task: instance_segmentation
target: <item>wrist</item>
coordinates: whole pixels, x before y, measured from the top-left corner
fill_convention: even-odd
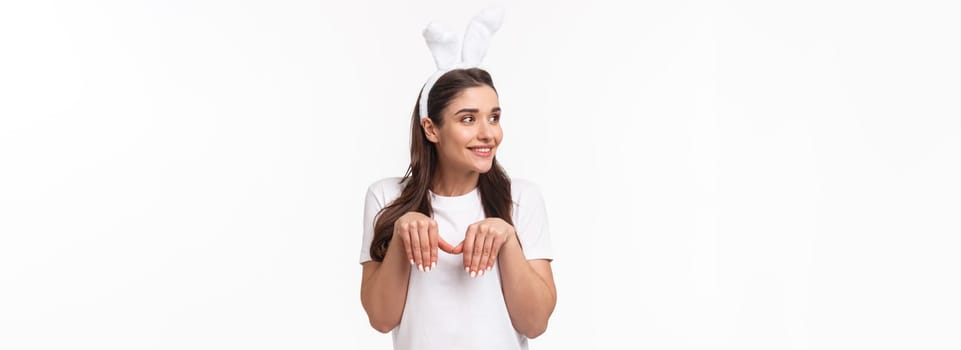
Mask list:
[[[516,231],[511,230],[513,231],[510,233],[505,241],[504,245],[515,245],[520,246],[519,239],[517,236]]]

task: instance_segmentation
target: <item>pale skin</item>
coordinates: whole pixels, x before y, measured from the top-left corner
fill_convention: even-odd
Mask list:
[[[427,272],[437,264],[439,251],[445,254],[462,254],[465,271],[473,277],[481,277],[498,263],[503,294],[513,327],[529,338],[535,338],[544,332],[556,303],[556,292],[550,261],[542,259],[526,260],[513,226],[499,218],[488,218],[469,225],[463,241],[454,246],[442,239],[437,232],[437,223],[429,217],[418,212],[408,212],[395,221],[392,241],[382,262],[370,261],[363,264],[361,299],[372,326],[380,332],[387,333],[400,323],[406,301],[410,270],[414,268]],[[491,170],[493,157],[503,137],[499,122],[500,110],[496,92],[488,86],[466,88],[443,112],[444,123],[442,127],[433,124],[429,117],[422,120],[422,127],[428,140],[436,145],[439,155],[438,168],[430,189],[436,194],[444,196],[459,196],[467,193],[476,187],[480,174]]]

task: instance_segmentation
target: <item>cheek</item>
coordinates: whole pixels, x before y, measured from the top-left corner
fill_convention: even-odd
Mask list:
[[[465,130],[465,132],[460,133],[455,137],[455,141],[454,141],[459,147],[464,148],[468,147],[471,143],[471,142],[474,137],[474,135],[470,133]]]

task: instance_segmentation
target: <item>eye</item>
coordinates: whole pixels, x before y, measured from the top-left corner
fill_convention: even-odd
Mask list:
[[[500,116],[500,114],[496,114],[489,117],[489,118],[492,123],[496,123],[499,122]]]
[[[466,115],[462,117],[461,121],[464,122],[469,123],[474,121],[475,117],[472,115]]]

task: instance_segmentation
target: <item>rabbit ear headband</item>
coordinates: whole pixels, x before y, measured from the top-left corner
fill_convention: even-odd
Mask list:
[[[504,14],[504,9],[499,7],[492,7],[480,12],[470,21],[465,32],[462,45],[456,34],[446,30],[438,23],[432,22],[424,29],[423,35],[435,61],[438,70],[430,77],[424,86],[420,96],[419,113],[421,121],[427,117],[428,96],[431,89],[441,75],[449,71],[462,68],[478,67],[486,52],[493,35],[501,26]]]

